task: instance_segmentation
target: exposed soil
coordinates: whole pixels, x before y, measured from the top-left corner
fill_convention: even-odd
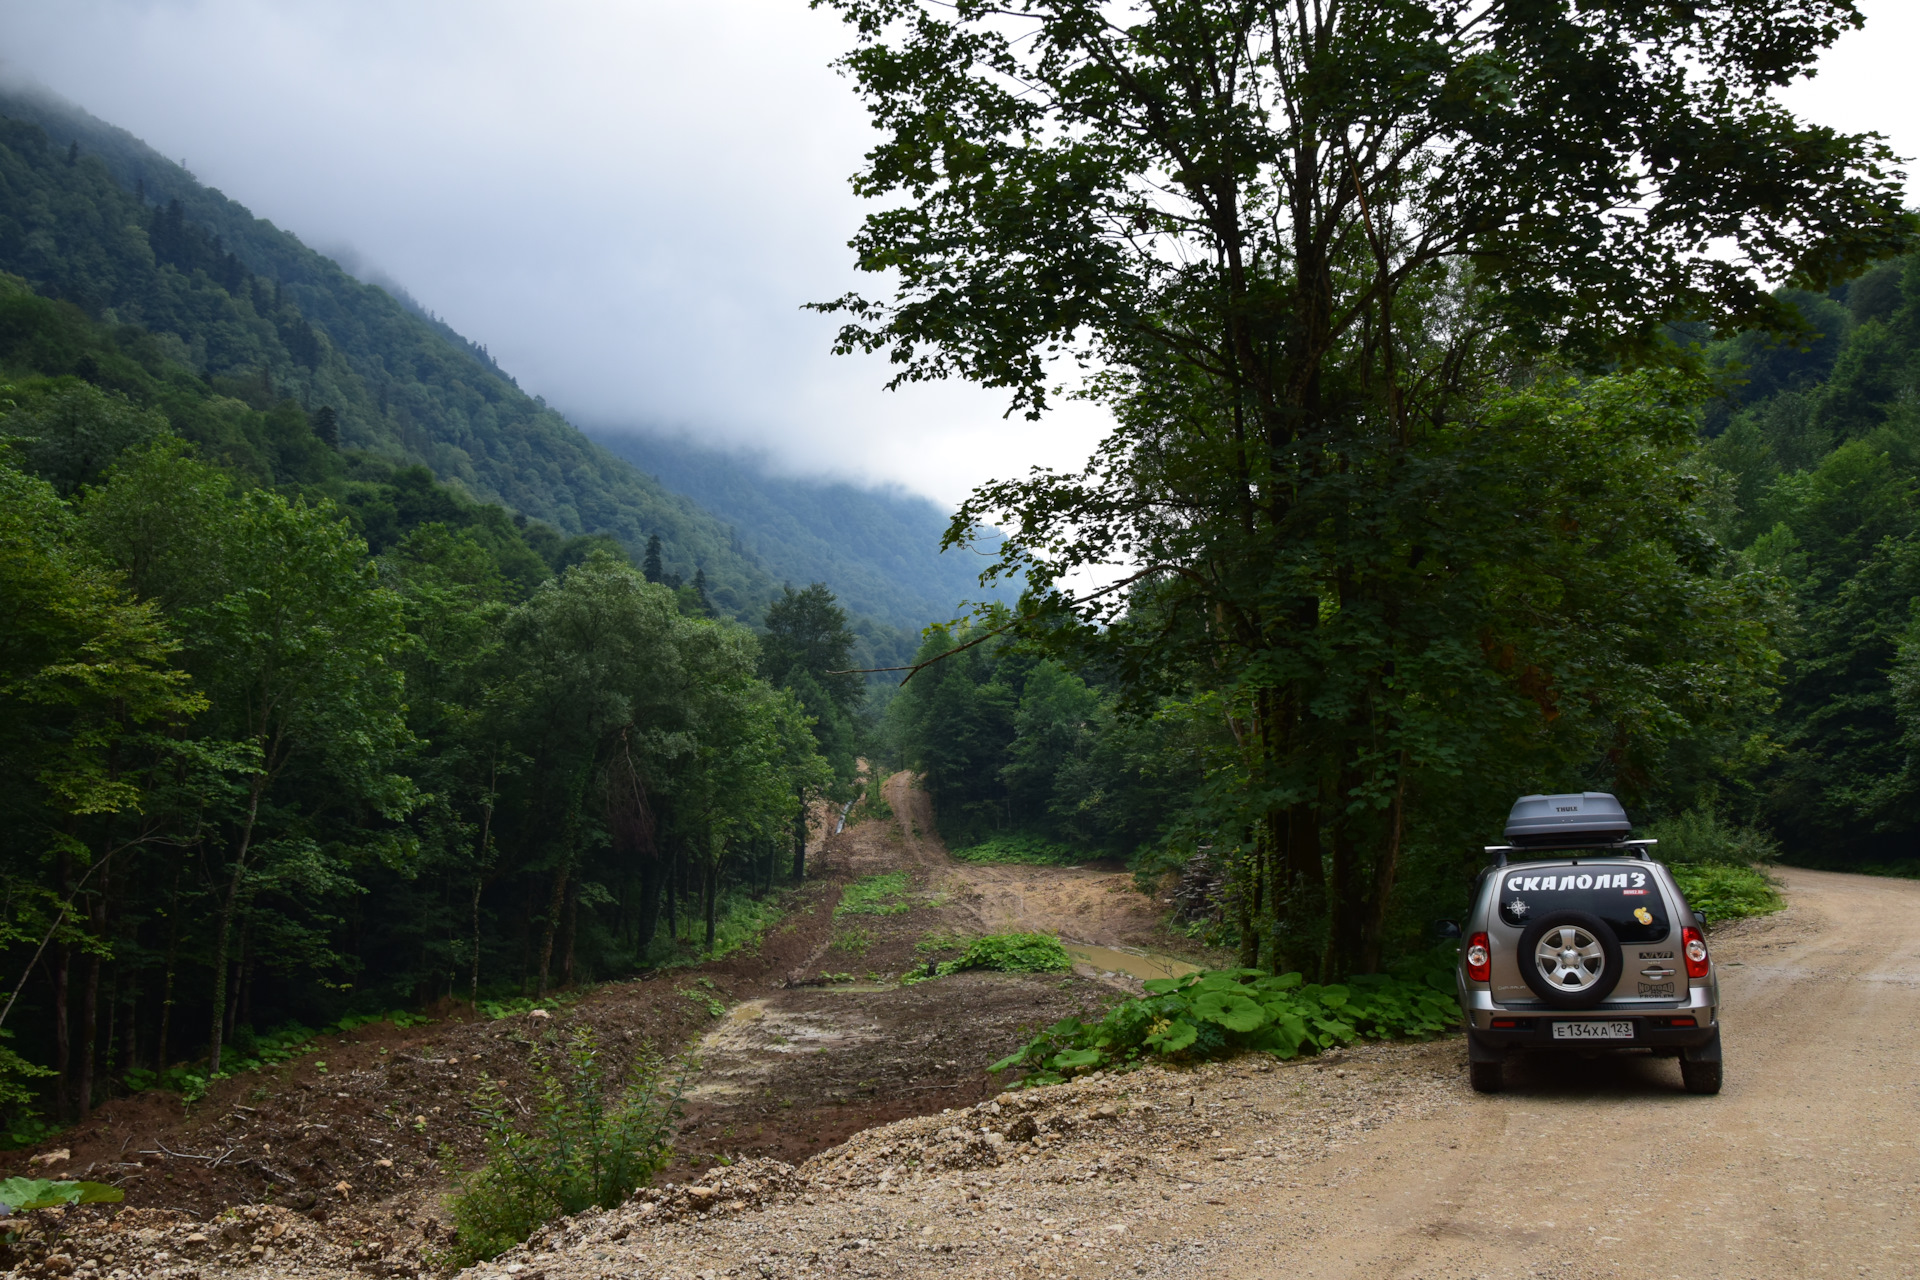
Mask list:
[[[38,1215],[43,1227],[62,1217],[75,1268],[93,1257],[125,1257],[169,1250],[180,1268],[244,1262],[273,1246],[280,1266],[353,1264],[411,1273],[444,1225],[444,1153],[466,1168],[478,1162],[485,1140],[470,1102],[483,1077],[499,1081],[509,1097],[525,1094],[533,1045],[590,1026],[618,1060],[642,1044],[669,1053],[689,1047],[699,1059],[668,1180],[693,1178],[717,1162],[767,1157],[796,1163],[877,1124],[974,1104],[997,1090],[982,1068],[1061,1016],[1094,1013],[1136,982],[1084,966],[1077,975],[965,974],[905,987],[899,976],[952,955],[978,932],[1011,928],[1061,930],[1074,940],[1131,946],[1175,943],[1154,933],[1155,911],[1117,870],[965,866],[948,857],[934,830],[927,798],[901,773],[886,784],[894,818],[860,823],[821,842],[787,915],[755,951],[556,999],[543,1010],[494,1021],[449,1003],[427,1024],[402,1030],[385,1021],[325,1039],[297,1061],[221,1083],[192,1107],[158,1091],[113,1101],[41,1148],[0,1159],[0,1172],[112,1181],[127,1193],[125,1208]],[[885,914],[836,914],[844,887],[867,875],[905,870],[908,890]],[[187,1244],[185,1237],[241,1207],[256,1207],[246,1235]],[[12,1260],[47,1258],[51,1244],[22,1240]],[[68,1154],[29,1166],[28,1155]],[[77,1243],[98,1233],[100,1251]]]
[[[1920,1276],[1920,1112],[1913,1068],[1920,1044],[1920,883],[1783,869],[1788,912],[1714,932],[1724,1000],[1728,1086],[1715,1098],[1684,1094],[1675,1063],[1642,1055],[1541,1056],[1514,1073],[1506,1093],[1478,1096],[1467,1087],[1463,1041],[1370,1045],[1287,1066],[1252,1060],[1075,1082],[869,1131],[799,1167],[711,1171],[702,1184],[650,1193],[617,1210],[566,1221],[471,1276],[572,1280],[822,1276],[1018,1278],[1162,1277],[1166,1280],[1574,1280],[1671,1274],[1729,1280],[1808,1276]]]

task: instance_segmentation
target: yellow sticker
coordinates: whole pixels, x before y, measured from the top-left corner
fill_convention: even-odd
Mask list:
[[[1636,907],[1633,913],[1635,917],[1642,925],[1652,924],[1652,916],[1649,910],[1645,907]]]

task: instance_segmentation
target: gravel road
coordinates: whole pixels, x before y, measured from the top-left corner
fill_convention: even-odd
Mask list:
[[[1637,1277],[1920,1276],[1920,883],[1783,869],[1789,911],[1723,931],[1713,940],[1725,1001],[1726,1089],[1710,1099],[1683,1095],[1674,1063],[1641,1059],[1534,1064],[1497,1097],[1476,1097],[1377,1132],[1372,1142],[1335,1156],[1291,1213],[1234,1213],[1239,1247],[1195,1274],[1237,1277]]]

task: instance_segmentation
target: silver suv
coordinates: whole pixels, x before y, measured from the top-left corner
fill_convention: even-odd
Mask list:
[[[1521,1051],[1597,1052],[1632,1049],[1677,1058],[1688,1093],[1717,1094],[1722,1083],[1718,985],[1704,936],[1704,919],[1692,912],[1667,868],[1651,857],[1648,840],[1633,840],[1625,812],[1612,795],[1592,793],[1524,796],[1514,806],[1506,829],[1509,845],[1488,847],[1497,860],[1482,873],[1464,935],[1456,984],[1468,1028],[1471,1085],[1483,1093],[1501,1089],[1505,1059]]]

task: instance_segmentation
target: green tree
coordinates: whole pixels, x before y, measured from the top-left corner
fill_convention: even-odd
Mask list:
[[[281,787],[293,765],[322,778],[333,805],[356,799],[393,822],[417,805],[417,789],[395,766],[409,742],[395,658],[406,641],[398,598],[379,585],[364,546],[330,507],[310,507],[255,490],[230,500],[219,514],[216,573],[202,603],[178,611],[190,667],[208,694],[210,727],[246,751],[246,760],[209,836],[223,874],[213,945],[213,1013],[207,1058],[211,1071],[219,1071],[227,1010],[228,962],[234,924],[260,889],[294,878],[325,884],[341,872],[297,808],[288,807]],[[403,842],[393,831],[371,831],[360,841]]]
[[[1709,648],[1739,651],[1736,685],[1766,670],[1677,487],[1637,520],[1623,476],[1657,478],[1686,436],[1675,389],[1629,380],[1593,392],[1503,396],[1493,376],[1536,351],[1584,361],[1660,356],[1668,322],[1697,319],[1793,332],[1799,314],[1758,283],[1769,274],[1820,291],[1912,234],[1886,147],[1795,122],[1771,97],[1858,15],[1842,0],[1803,5],[1703,4],[1679,11],[1393,2],[1311,7],[1207,1],[1115,9],[1086,0],[1027,0],[1012,7],[834,0],[860,41],[845,61],[883,134],[856,189],[885,203],[855,238],[861,266],[898,280],[893,299],[840,298],[840,350],[887,351],[902,381],[956,375],[1009,391],[1014,406],[1036,414],[1049,403],[1056,353],[1077,357],[1119,424],[1085,474],[988,485],[960,509],[948,540],[988,525],[1012,529],[999,570],[1022,576],[1066,643],[1104,651],[1136,701],[1197,679],[1220,689],[1246,757],[1233,832],[1246,958],[1344,972],[1373,965],[1409,829],[1408,798],[1517,741],[1565,761],[1610,759],[1623,787],[1702,704],[1675,680],[1712,673],[1661,642],[1659,626],[1712,598]],[[1112,590],[1074,602],[1057,588],[1068,574],[1118,562],[1142,565],[1162,630],[1117,626],[1141,600]],[[1672,665],[1639,705],[1593,675],[1632,671],[1635,653]],[[1572,465],[1579,480],[1529,494],[1503,457]],[[1614,583],[1580,572],[1589,600],[1559,583],[1577,551],[1614,564]],[[1610,470],[1571,446],[1590,435],[1629,463]],[[1635,624],[1594,632],[1595,602],[1617,605]],[[1606,717],[1570,714],[1588,694],[1603,695]],[[1697,251],[1718,236],[1741,262]]]

